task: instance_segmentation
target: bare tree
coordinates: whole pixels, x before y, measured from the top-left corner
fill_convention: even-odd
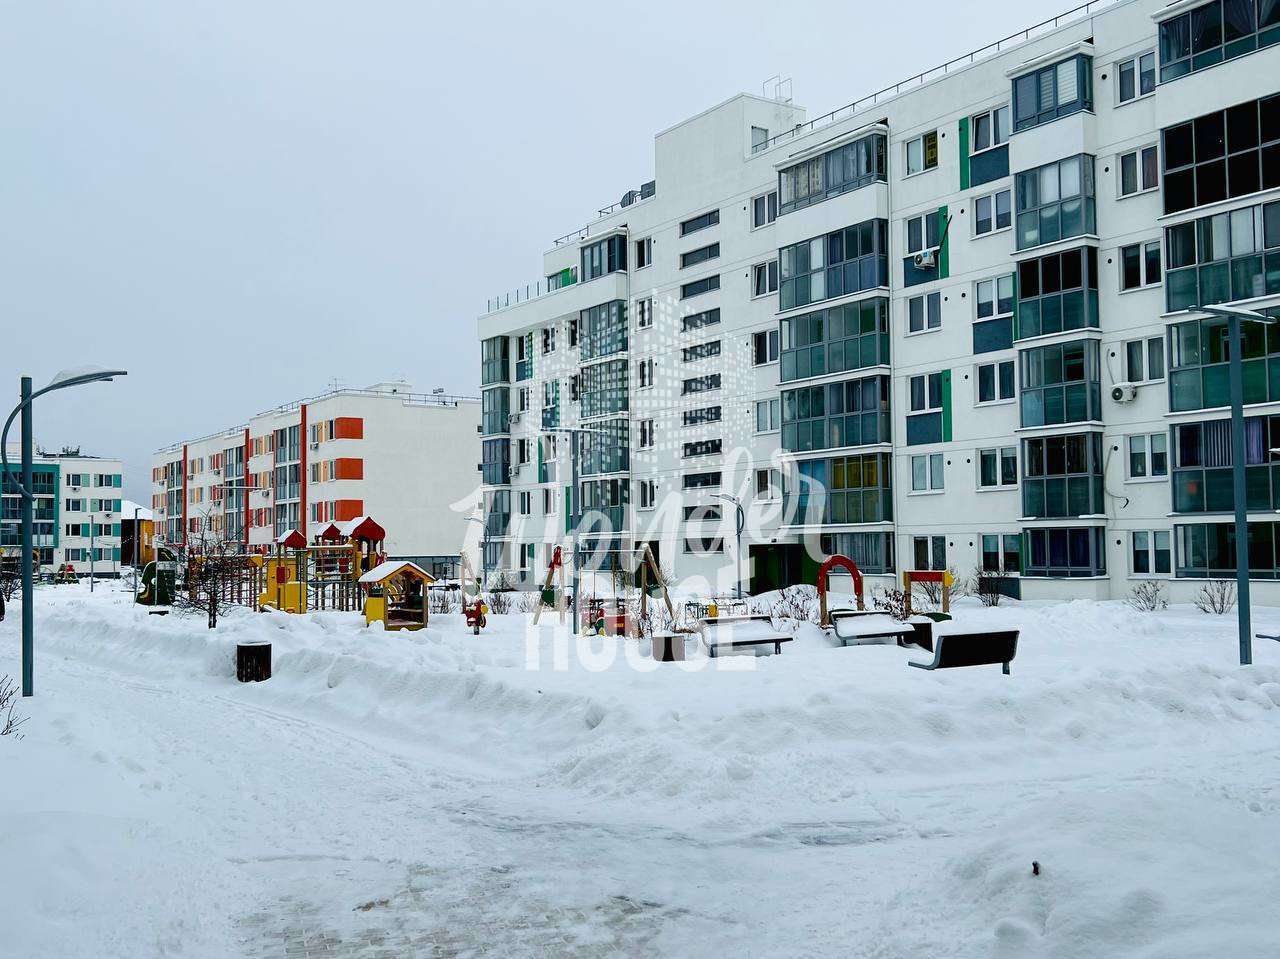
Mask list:
[[[0,736],[12,735],[17,739],[22,739],[22,734],[17,732],[18,727],[27,721],[26,717],[15,717],[14,710],[17,704],[18,688],[8,675],[0,677]]]
[[[185,585],[174,592],[174,608],[181,610],[205,612],[209,629],[217,628],[220,609],[228,600],[232,585],[238,583],[246,574],[246,558],[240,550],[240,545],[222,540],[207,539],[201,542],[198,553],[187,557]]]
[[[1126,604],[1136,610],[1146,612],[1153,612],[1166,609],[1168,604],[1163,583],[1156,581],[1144,581],[1136,584],[1126,599]]]
[[[1228,580],[1210,580],[1203,585],[1194,602],[1197,608],[1202,612],[1223,615],[1229,612],[1234,608],[1236,601],[1236,588],[1234,583]]]

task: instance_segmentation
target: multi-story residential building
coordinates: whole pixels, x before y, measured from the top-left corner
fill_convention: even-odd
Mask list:
[[[446,575],[453,575],[477,495],[476,440],[481,408],[476,398],[414,393],[408,383],[390,381],[362,389],[340,388],[258,414],[245,424],[169,446],[155,454],[152,475],[156,536],[163,542],[184,547],[210,538],[240,543],[249,551],[265,551],[286,531],[297,529],[311,540],[332,522],[340,523],[370,515],[387,531],[386,552],[394,558],[413,558]]]
[[[809,121],[793,102],[741,94],[656,135],[654,179],[543,254],[544,284],[493,303],[480,319],[484,496],[490,564],[513,570],[541,568],[552,545],[567,542],[567,436],[555,427],[584,427],[580,493],[588,543],[652,544],[678,578],[729,588],[740,552],[756,589],[812,579],[812,565],[826,553],[843,552],[874,576],[916,569],[1007,570],[1025,597],[1124,596],[1138,579],[1168,579],[1175,599],[1234,569],[1226,349],[1222,322],[1179,312],[1193,305],[1237,300],[1264,311],[1280,302],[1280,5],[1249,0],[1103,0]],[[1252,575],[1263,581],[1280,577],[1280,462],[1280,334],[1249,323],[1244,347]],[[737,535],[732,498],[744,506],[745,532]]]
[[[69,565],[79,574],[112,577],[118,575],[121,561],[121,510],[123,471],[121,460],[71,453],[38,453],[33,460],[33,534],[40,570],[47,572]],[[17,567],[20,561],[21,527],[21,495],[9,476],[0,476],[0,557],[7,566]],[[13,470],[18,470],[20,448],[12,445],[7,453]]]

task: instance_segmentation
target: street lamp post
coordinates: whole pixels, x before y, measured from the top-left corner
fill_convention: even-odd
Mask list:
[[[96,513],[90,513],[90,585],[91,595],[94,591],[95,577],[96,535]]]
[[[735,508],[735,536],[736,564],[736,599],[743,600],[742,557],[742,535],[745,525],[745,511],[737,495],[721,492],[714,494],[715,497],[733,504]]]
[[[99,381],[109,382],[116,376],[127,376],[127,371],[94,368],[62,371],[55,376],[48,386],[33,392],[31,378],[23,376],[20,381],[20,403],[9,415],[0,434],[0,461],[5,476],[13,476],[7,456],[7,437],[14,418],[21,416],[21,481],[18,485],[21,499],[22,579],[22,696],[33,696],[34,646],[33,583],[33,555],[34,543],[33,518],[34,496],[31,491],[33,486],[33,449],[32,404],[36,398],[52,391]]]
[[[1233,484],[1239,649],[1240,665],[1252,664],[1252,640],[1250,624],[1250,604],[1247,501],[1243,399],[1242,349],[1240,322],[1244,320],[1276,325],[1278,319],[1254,311],[1222,304],[1191,307],[1187,313],[1203,313],[1227,319],[1229,342],[1229,388],[1231,408],[1231,441],[1233,472]]]

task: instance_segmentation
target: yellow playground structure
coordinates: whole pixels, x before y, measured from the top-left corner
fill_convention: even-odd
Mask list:
[[[356,611],[362,608],[361,575],[382,563],[385,558],[382,547],[386,537],[385,530],[370,517],[363,516],[343,524],[331,523],[310,544],[298,530],[289,530],[276,539],[274,552],[264,557],[260,591],[257,600],[258,609],[273,609],[290,613],[302,613],[312,610]]]
[[[425,628],[428,623],[428,605],[425,592],[436,579],[412,561],[398,561],[393,560],[382,563],[360,576],[359,584],[369,591],[363,606],[367,626],[380,621],[387,630],[415,630]]]

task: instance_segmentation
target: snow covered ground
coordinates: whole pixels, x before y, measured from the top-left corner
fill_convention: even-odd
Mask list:
[[[530,643],[523,616],[493,617],[487,633],[474,638],[456,617],[433,617],[431,630],[413,635],[365,629],[359,616],[231,613],[214,633],[196,619],[151,617],[102,585],[39,591],[36,687],[22,741],[0,740],[0,955],[72,957],[519,956],[1211,957],[1274,957],[1280,921],[1280,643],[1257,642],[1254,668],[1236,666],[1235,621],[1186,608],[1141,615],[1119,603],[1013,604],[993,610],[961,604],[958,620],[1021,627],[1021,647],[1008,678],[995,666],[928,674],[905,664],[925,655],[890,646],[840,647],[809,626],[778,656],[656,665],[619,640],[570,641],[547,628]],[[233,645],[249,636],[274,641],[275,678],[247,687],[233,681]],[[0,627],[0,673],[18,674],[17,608]],[[1255,626],[1278,631],[1280,610],[1257,610]]]

